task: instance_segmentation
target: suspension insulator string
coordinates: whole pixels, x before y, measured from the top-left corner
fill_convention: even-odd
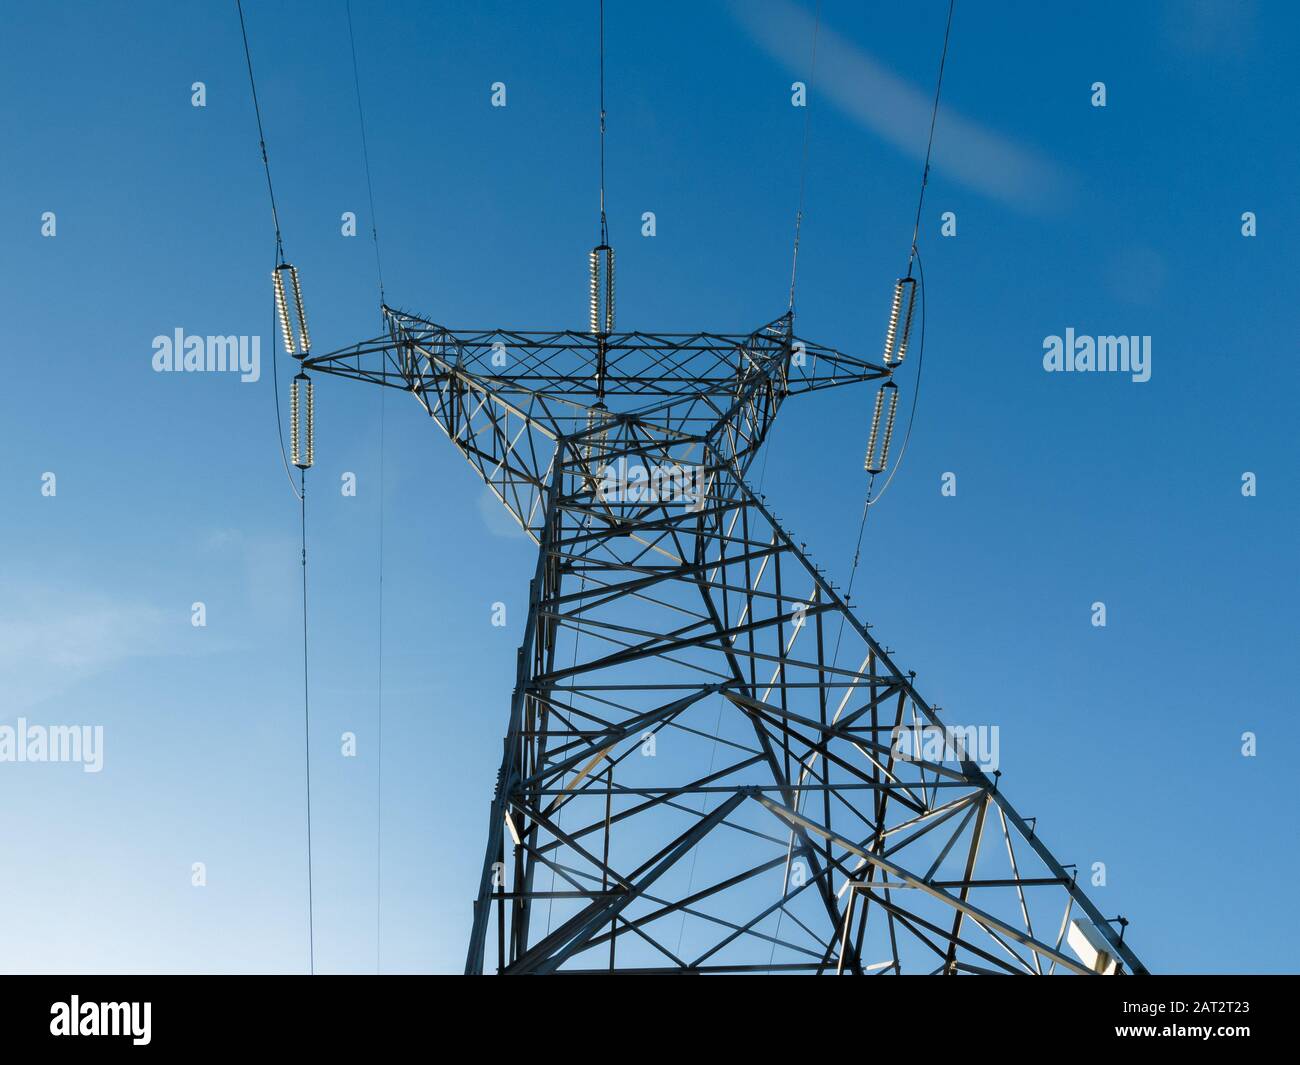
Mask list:
[[[886,367],[896,366],[904,361],[909,343],[916,302],[916,281],[909,276],[896,280],[887,327],[886,336],[882,359]],[[900,317],[902,321],[901,335],[899,329]]]
[[[306,373],[298,373],[291,382],[290,404],[291,408],[291,448],[293,464],[301,470],[310,469],[314,463],[314,393],[311,379]],[[306,419],[300,416],[300,401],[305,397]]]
[[[609,419],[609,410],[601,399],[587,412],[585,441],[581,452],[587,476],[594,487],[601,480],[600,469],[605,465],[604,456],[609,430],[607,423]]]
[[[612,247],[607,247],[605,253],[606,276],[605,281],[605,334],[614,332],[616,316],[615,254]]]
[[[300,340],[303,359],[309,355],[311,346],[298,272],[296,267],[290,266],[295,304],[300,335]]]
[[[888,459],[894,428],[899,398],[899,391],[896,385],[891,381],[882,387],[890,389],[890,396],[888,414],[879,460],[879,468],[876,472],[884,471],[888,464]],[[310,465],[311,447],[310,422],[311,400],[311,394],[309,385],[309,419],[308,456]]]
[[[899,469],[906,453],[914,422],[921,388],[925,346],[926,321],[925,283],[923,260],[918,250],[916,259],[920,281],[919,287],[920,293],[921,323],[912,400],[906,428],[900,450],[892,468],[879,493],[872,498],[869,491],[867,507],[873,506],[878,503],[888,489]]]
[[[876,448],[885,395],[883,388],[877,392],[864,464],[864,469],[872,473],[873,458]],[[296,381],[295,383],[294,400],[296,405]],[[296,406],[294,424],[296,425]]]
[[[897,385],[891,380],[887,380],[877,393],[873,414],[867,451],[864,463],[864,469],[873,476],[883,471],[887,463],[892,437],[898,402],[899,392]],[[880,432],[882,413],[886,411],[886,401],[888,403],[883,435]],[[882,444],[877,454],[876,447],[878,441]]]
[[[289,317],[280,265],[277,265],[272,274],[275,302],[283,340],[286,352],[291,356],[295,355],[295,341]]]
[[[589,254],[589,330],[593,335],[607,336],[614,331],[616,302],[615,273],[615,251],[605,243],[592,248]]]
[[[307,404],[306,433],[306,452],[304,469],[313,467],[314,461],[314,390],[309,377],[306,382]],[[895,393],[894,403],[891,407],[889,426],[886,437],[885,448],[886,454],[888,449],[889,432],[892,432],[894,408],[897,402],[897,394]]]
[[[308,925],[309,971],[314,975],[314,894],[310,758],[310,725],[305,475],[314,460],[314,402],[311,380],[301,371],[291,382],[290,397],[291,442],[293,463],[299,470],[299,485],[294,490],[300,506],[302,597],[302,646],[306,828],[306,865],[308,893]],[[236,2],[258,132],[260,152],[266,177],[276,241],[276,263],[273,273],[276,315],[288,354],[303,361],[310,355],[310,340],[299,278],[296,269],[286,261],[282,235],[274,193],[242,2]],[[274,328],[271,337],[275,386],[277,432],[280,438],[281,457],[284,462],[283,430],[279,406],[278,367],[274,366],[276,346]],[[297,334],[290,314],[285,283],[286,273],[292,290]],[[305,423],[300,410],[303,398],[307,403]]]
[[[289,458],[285,449],[283,421],[281,416],[278,363],[277,324],[279,324],[278,302],[273,310],[273,324],[269,335],[271,344],[273,396],[279,451],[285,473],[290,487],[296,499],[300,499],[299,489],[292,475]],[[277,248],[276,261],[279,262],[279,252]]]
[[[296,267],[286,262],[281,262],[273,272],[273,285],[277,309],[286,350],[292,356],[301,360],[310,356],[310,338],[304,306],[299,275]],[[292,292],[297,329],[296,333],[291,318],[284,279],[287,275]]]
[[[613,248],[606,244],[600,244],[589,252],[589,331],[597,338],[596,387],[598,402],[603,405],[605,390],[607,339],[614,329],[615,321],[615,261]]]
[[[290,390],[290,436],[291,458],[295,467],[302,468],[300,461],[301,457],[300,436],[300,403],[299,378],[303,375],[298,375],[291,381]]]

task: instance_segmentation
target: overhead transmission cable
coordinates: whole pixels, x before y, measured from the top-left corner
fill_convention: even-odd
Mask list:
[[[283,260],[283,243],[265,141],[259,101],[256,89],[241,1],[237,0],[237,5],[259,138],[259,147],[267,184],[276,244],[274,265],[278,267]],[[278,384],[278,373],[276,327],[272,326],[271,343],[273,370],[273,397],[275,405],[277,434],[281,459],[290,487],[296,498],[300,495],[294,483],[285,448]],[[273,314],[278,318],[278,311],[273,310]]]
[[[928,182],[943,77],[949,45],[955,0],[949,0],[947,16],[917,203],[906,274],[896,282],[885,342],[884,362],[891,374],[877,395],[865,463],[869,479],[846,596],[850,596],[860,559],[862,539],[869,511],[883,496],[901,464],[909,443],[918,404],[924,355],[926,307],[924,272],[919,250],[919,229]],[[920,292],[921,330],[918,347],[917,368],[910,411],[903,441],[892,468],[887,465],[898,399],[897,387],[892,380],[892,373],[902,362],[906,354],[919,286]],[[884,434],[879,432],[884,405],[882,401],[887,390],[891,392]],[[879,495],[873,495],[876,476],[888,468],[889,472]],[[912,278],[914,262],[918,268],[920,285]],[[843,630],[843,618],[835,646],[837,653]]]
[[[346,0],[346,8],[355,92],[359,120],[362,150],[370,213],[372,242],[374,247],[381,310],[385,303],[385,294],[374,198],[365,119],[360,86],[350,0]]]
[[[866,508],[878,503],[888,488],[904,458],[910,438],[920,393],[925,341],[926,298],[924,272],[919,247],[919,230],[928,182],[942,84],[950,37],[955,0],[950,0],[934,96],[925,157],[915,216],[906,276],[900,283],[906,288],[912,277],[914,262],[918,270],[920,285],[911,285],[905,331],[911,326],[912,304],[918,286],[920,296],[921,330],[918,348],[917,367],[910,412],[904,438],[896,459],[879,494],[873,500],[869,487]],[[898,302],[896,288],[896,299],[887,341],[887,352],[897,312]],[[900,363],[906,348],[906,331],[897,355]],[[874,472],[870,478],[873,485],[875,476]]]
[[[810,98],[807,94],[815,76],[817,50],[821,13],[821,0],[816,4],[808,78],[805,83],[804,120],[798,194],[794,230],[790,287],[789,291],[788,314],[791,320],[790,330],[793,336],[793,318],[794,314],[798,256],[800,248],[801,229],[804,212],[806,183],[810,152]],[[764,450],[757,487],[760,494],[765,480],[769,449]]]
[[[805,83],[804,120],[797,206],[795,220],[788,308],[788,314],[791,320],[790,329],[792,336],[797,272],[797,264],[800,247],[802,221],[804,214],[806,183],[810,153],[810,98],[807,94],[815,76],[817,48],[821,15],[821,0],[817,1],[815,14],[808,79]],[[760,495],[765,479],[770,448],[764,450],[757,486]]]
[[[788,310],[792,316],[794,311],[798,256],[800,247],[801,227],[804,213],[806,184],[809,156],[811,106],[807,91],[815,76],[817,49],[821,11],[821,0],[818,0],[815,15],[808,80],[805,90],[804,109],[804,127],[803,132],[798,201],[794,232],[791,275]]]
[[[386,389],[381,387],[379,399],[379,457],[378,500],[379,516],[377,562],[377,639],[376,788],[376,971],[381,971],[382,951],[382,804],[383,734],[384,564]],[[384,326],[386,299],[369,153],[366,124],[361,91],[350,0],[346,0],[346,12],[364,169],[366,182],[380,306],[380,325]]]
[[[599,122],[600,144],[600,220],[601,244],[608,244],[608,232],[606,210],[606,121],[605,94],[605,46],[604,23],[604,1],[600,0],[599,7],[599,41],[598,45],[599,63]]]
[[[942,83],[949,43],[955,0],[950,0],[929,128],[926,153],[919,193],[906,277],[911,279],[914,260],[919,276],[921,327],[918,349],[917,366],[910,411],[904,437],[896,459],[878,495],[873,500],[869,486],[863,518],[865,524],[867,510],[883,497],[902,463],[909,443],[919,399],[922,377],[926,327],[926,296],[923,263],[919,249],[919,230],[929,174]],[[860,551],[861,531],[858,538]],[[870,481],[874,485],[874,473]],[[857,555],[855,550],[855,567]]]
[[[603,334],[612,331],[614,307],[613,278],[613,252],[608,243],[608,230],[606,210],[606,171],[605,44],[604,1],[599,0],[597,54],[599,117],[599,213],[600,245],[590,251],[590,331],[598,336],[598,359],[597,376],[600,395],[597,406],[602,412],[599,416],[603,421]],[[581,620],[574,620],[573,665],[576,669],[583,626]],[[586,454],[590,455],[594,449],[593,442],[604,442],[605,434],[600,432],[588,438]],[[579,574],[580,583],[578,601],[581,606],[585,601],[587,581],[585,574]],[[547,930],[549,934],[553,916],[554,900],[548,899]],[[555,864],[551,864],[551,891],[554,892],[557,874]],[[568,709],[574,711],[577,694],[576,690],[570,694]],[[562,827],[563,805],[556,810],[557,828]],[[589,529],[592,519],[589,513],[582,517],[583,530]],[[602,290],[605,298],[605,314],[600,313]],[[588,426],[594,424],[592,410],[588,415]],[[600,275],[602,264],[605,269],[604,285]]]
[[[949,0],[943,41],[911,240],[906,275],[896,282],[886,334],[883,361],[890,374],[877,395],[864,465],[869,477],[845,599],[846,603],[850,601],[859,564],[865,528],[870,510],[885,494],[905,456],[914,423],[921,386],[926,328],[926,305],[924,271],[919,249],[919,231],[928,181],[943,77],[950,38],[955,0]],[[904,437],[892,468],[887,465],[898,400],[898,390],[892,379],[893,372],[906,355],[918,286],[920,290],[921,324],[912,401]],[[837,662],[844,629],[844,617],[842,613],[831,661]],[[873,497],[876,476],[888,468],[889,472],[879,494]],[[886,409],[885,396],[889,393],[884,434],[880,434],[881,418]],[[919,275],[920,286],[912,278],[914,262]],[[803,801],[801,792],[797,805]]]
[[[800,248],[801,229],[805,206],[806,182],[809,163],[811,98],[808,94],[815,77],[817,53],[821,16],[821,0],[818,0],[815,10],[808,78],[805,84],[804,117],[798,198],[795,221],[788,309],[791,337],[793,333],[798,256]],[[785,913],[784,897],[788,890],[788,883],[783,881],[783,898],[778,911],[776,925],[769,957],[769,965],[773,962],[778,938]],[[756,492],[761,496],[766,472],[770,448],[765,449]],[[717,746],[717,733],[715,729],[714,754]],[[713,768],[713,758],[711,754],[710,774]],[[691,873],[693,884],[694,866],[693,860]],[[721,725],[721,704],[718,724]],[[681,937],[679,932],[679,951]]]
[[[924,199],[929,177],[931,157],[943,78],[952,22],[955,0],[950,0],[946,21],[944,38],[932,107],[932,113],[928,136],[926,153],[920,188],[909,257],[908,277],[911,276],[912,258],[916,256],[920,224]]]
[[[308,625],[305,476],[314,459],[314,402],[311,382],[305,373],[296,374],[291,386],[291,446],[293,463],[300,471],[299,484],[295,489],[284,453],[283,429],[280,416],[275,332],[272,328],[273,379],[275,383],[276,417],[282,461],[300,506],[300,553],[302,576],[302,640],[307,873],[308,887],[309,971],[314,974],[314,901],[311,804],[310,750],[310,710],[308,672]],[[273,273],[276,315],[288,354],[304,360],[310,352],[310,340],[297,270],[285,260],[282,234],[274,192],[242,1],[236,2],[259,138],[259,146],[266,179],[276,240],[276,261]],[[301,418],[300,400],[305,397],[306,405],[305,423]],[[289,291],[293,297],[293,314],[290,309]],[[291,287],[286,289],[286,276]],[[295,320],[299,331],[294,332]]]

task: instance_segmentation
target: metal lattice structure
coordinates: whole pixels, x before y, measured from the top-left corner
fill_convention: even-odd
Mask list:
[[[409,391],[539,547],[465,966],[468,973],[632,972],[1091,973],[1063,944],[1073,917],[1085,921],[1121,971],[1145,972],[1137,958],[964,746],[880,641],[783,529],[744,477],[781,408],[791,396],[891,377],[892,370],[795,337],[789,313],[748,335],[457,331],[385,307],[388,335],[304,362],[304,368]],[[907,729],[948,739],[936,756],[897,743]]]

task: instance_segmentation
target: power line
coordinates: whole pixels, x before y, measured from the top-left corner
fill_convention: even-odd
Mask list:
[[[272,182],[268,155],[266,147],[259,101],[257,94],[242,4],[242,0],[236,0],[252,96],[254,105],[259,137],[259,143],[267,184],[276,238],[278,265],[283,261],[283,245],[280,226]]]
[[[932,108],[925,159],[918,196],[918,201],[909,253],[907,277],[911,278],[914,261],[920,273],[921,332],[912,404],[903,442],[879,495],[873,498],[876,473],[870,473],[846,594],[846,601],[850,598],[859,563],[864,532],[870,510],[883,496],[901,465],[909,443],[918,405],[925,344],[926,318],[926,298],[924,272],[919,250],[919,227],[928,180],[943,77],[949,45],[955,0],[950,0]],[[841,616],[832,662],[836,662],[844,628],[844,620]]]
[[[302,633],[305,785],[306,789],[306,824],[309,937],[309,971],[314,975],[314,898],[311,807],[310,750],[310,713],[308,671],[308,620],[305,487],[305,467],[300,467],[300,483],[295,492],[300,508],[302,587]],[[281,266],[285,266],[282,235],[274,193],[259,100],[257,94],[249,43],[241,0],[236,0],[242,38],[258,130],[260,150],[266,178],[276,241],[276,277]],[[272,338],[273,374],[277,429],[282,460],[292,489],[293,484],[284,450],[283,429],[280,416],[275,328],[273,323]],[[305,319],[303,321],[304,348],[306,344]],[[300,301],[297,309],[301,320],[302,310]],[[295,271],[295,293],[297,284]]]
[[[950,0],[932,110],[925,160],[922,176],[910,251],[907,276],[911,278],[912,260],[916,255],[922,209],[929,176],[931,156],[943,77],[955,4],[955,0]]]
[[[376,854],[376,971],[381,969],[382,927],[382,784],[383,702],[384,599],[383,578],[384,571],[385,439],[385,419],[386,389],[380,389],[379,498],[378,567],[377,712],[377,735],[376,739],[377,767],[376,793],[377,797],[376,818],[377,849]]]
[[[381,390],[379,420],[379,518],[377,564],[377,631],[376,792],[376,972],[382,971],[382,809],[383,701],[384,539],[386,390]],[[359,74],[350,4],[347,0],[346,8],[355,92],[358,113],[380,302],[382,327],[386,300],[369,155],[364,111],[359,81]]]
[[[798,202],[794,235],[791,278],[789,298],[789,311],[793,314],[797,271],[797,262],[800,244],[801,225],[804,211],[806,182],[809,154],[810,118],[810,101],[805,97],[804,106],[804,126]],[[810,86],[815,74],[816,60],[821,11],[821,0],[818,0],[815,17],[808,82]]]
[[[282,237],[265,140],[259,99],[257,94],[250,50],[241,0],[236,0],[252,98],[254,105],[261,158],[263,163],[271,209],[276,245],[276,268],[284,262]],[[298,489],[294,484],[285,449],[283,429],[280,414],[280,400],[278,388],[278,374],[276,326],[273,308],[273,327],[271,333],[271,342],[273,366],[273,387],[276,415],[276,424],[281,460],[291,489],[298,497]]]
[[[379,240],[377,233],[377,218],[375,208],[364,113],[362,103],[352,19],[350,8],[350,0],[347,0],[346,7],[355,91],[360,126],[362,149],[370,212],[371,230],[375,254],[381,307],[385,305],[385,296]]]
[[[605,46],[604,23],[604,1],[600,0],[599,7],[599,106],[600,153],[600,212],[601,244],[608,245],[608,231],[606,213],[606,120],[605,97]]]
[[[310,970],[314,975],[314,906],[312,868],[311,780],[310,775],[310,726],[308,672],[307,558],[306,541],[305,469],[300,471],[301,552],[302,576],[302,604],[304,723],[304,756],[307,802],[307,851],[309,906],[309,948]]]

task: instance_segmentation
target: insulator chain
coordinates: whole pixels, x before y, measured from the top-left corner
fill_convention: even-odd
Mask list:
[[[306,358],[310,353],[310,340],[298,272],[293,265],[282,263],[274,269],[273,276],[276,304],[284,343],[287,353],[299,359]],[[297,330],[296,336],[291,319],[284,278],[287,272],[292,290],[294,309],[296,314]]]
[[[899,396],[898,386],[892,381],[886,381],[881,387],[876,397],[864,466],[865,470],[873,475],[881,473],[887,465],[894,427]],[[881,430],[882,413],[885,419],[883,434]],[[877,454],[877,443],[881,446]]]
[[[586,433],[582,456],[584,463],[596,462],[601,465],[609,430],[605,423],[609,420],[609,411],[603,402],[599,402],[589,410],[586,421],[587,429],[597,431]]]
[[[303,470],[311,468],[314,462],[314,395],[312,382],[308,375],[300,373],[292,379],[290,391],[290,414],[291,458],[294,466]],[[301,415],[301,405],[304,391],[306,407],[305,420]]]
[[[310,378],[307,383],[307,423],[306,446],[306,467],[310,468],[314,463],[314,392]],[[893,417],[893,409],[891,406],[889,429],[892,433]],[[888,449],[888,434],[886,440],[886,452]]]
[[[896,283],[892,301],[884,347],[883,362],[886,367],[897,366],[904,360],[909,342],[916,300],[916,282],[912,277],[900,278]],[[901,336],[899,330],[900,318],[902,319]],[[906,313],[902,308],[906,301]]]
[[[590,281],[589,294],[589,331],[594,335],[607,335],[613,332],[615,323],[615,262],[614,251],[609,245],[601,244],[591,250],[589,254]]]

